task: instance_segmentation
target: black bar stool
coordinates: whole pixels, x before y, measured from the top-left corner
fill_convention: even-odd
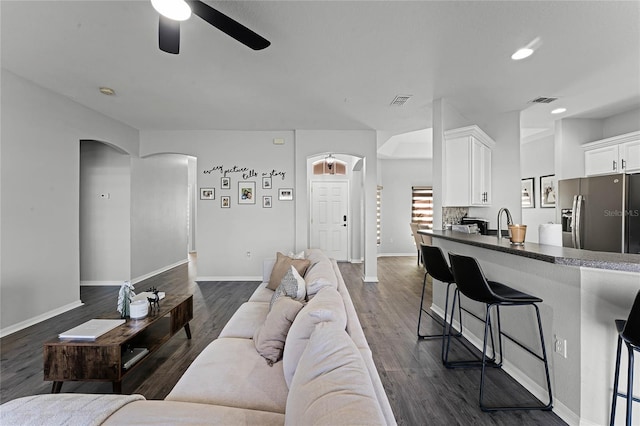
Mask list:
[[[447,332],[451,332],[451,325],[447,321],[447,317],[450,287],[454,282],[454,278],[442,250],[438,247],[426,245],[421,245],[421,251],[425,272],[423,282],[422,292],[417,331],[417,336],[422,339],[439,338],[444,338]],[[431,277],[447,284],[444,312],[444,321],[442,322],[437,318],[432,315],[430,311],[424,308],[424,298],[427,279],[427,275],[431,275]],[[442,325],[443,329],[442,334],[421,334],[420,329],[423,311],[437,322]],[[461,310],[459,307],[459,319],[461,324]],[[453,320],[454,310],[452,310],[451,317],[451,323]],[[458,337],[462,335],[460,332],[453,335]],[[442,353],[444,357],[444,343],[443,341]]]
[[[619,396],[627,399],[626,410],[626,426],[631,425],[632,417],[632,402],[640,402],[640,399],[633,397],[633,385],[634,351],[640,351],[640,290],[636,296],[630,313],[627,320],[619,319],[614,320],[618,332],[616,361],[612,403],[611,410],[610,425],[614,426],[617,397]],[[627,390],[626,394],[618,392],[619,375],[621,355],[621,349],[623,340],[627,347],[628,353]]]
[[[531,410],[550,410],[552,406],[552,394],[547,357],[540,314],[537,304],[543,301],[541,299],[519,291],[497,282],[487,281],[478,263],[475,258],[450,253],[449,256],[452,270],[458,290],[469,299],[486,304],[485,325],[481,364],[482,368],[479,401],[480,408],[484,411]],[[498,343],[501,362],[494,365],[500,367],[503,361],[502,344],[502,335],[500,320],[500,306],[522,306],[529,305],[535,307],[542,351],[542,357],[515,340],[509,339],[543,362],[545,371],[549,401],[546,405],[489,407],[485,406],[483,402],[483,396],[485,377],[485,369],[487,362],[487,345],[488,335],[491,328],[491,310],[495,305],[498,331]],[[495,348],[492,341],[492,348],[495,356]]]

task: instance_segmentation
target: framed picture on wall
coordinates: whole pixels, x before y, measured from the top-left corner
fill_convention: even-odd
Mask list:
[[[222,177],[221,180],[221,189],[230,189],[230,178],[228,177]]]
[[[293,200],[293,189],[291,188],[280,188],[278,191],[278,199],[282,201],[289,201]]]
[[[535,208],[535,180],[532,176],[531,178],[522,179],[521,184],[521,208]]]
[[[200,199],[203,200],[214,200],[215,198],[215,189],[213,188],[200,188]]]
[[[242,181],[238,183],[238,204],[255,204],[255,195],[256,183],[249,181]]]
[[[555,175],[540,176],[540,207],[545,208],[555,208],[556,204],[556,186]]]
[[[262,189],[271,189],[272,187],[272,178],[270,177],[262,177]]]
[[[263,196],[262,199],[262,204],[263,208],[271,208],[272,206],[272,196]]]
[[[222,196],[221,199],[221,208],[230,208],[230,196]]]

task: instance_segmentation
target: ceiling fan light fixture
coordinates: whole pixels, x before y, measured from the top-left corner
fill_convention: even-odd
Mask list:
[[[157,12],[166,17],[173,20],[178,21],[184,21],[190,18],[191,14],[191,9],[189,5],[183,0],[151,0],[152,5]]]

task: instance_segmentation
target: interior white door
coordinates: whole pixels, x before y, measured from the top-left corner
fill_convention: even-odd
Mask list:
[[[340,261],[348,261],[348,239],[349,235],[348,206],[348,181],[311,181],[312,205],[310,223],[310,246],[314,248],[321,248],[328,256]]]

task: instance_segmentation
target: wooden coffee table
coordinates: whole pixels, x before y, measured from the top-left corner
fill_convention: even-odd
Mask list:
[[[52,393],[60,393],[63,381],[112,381],[114,393],[121,393],[121,384],[124,377],[133,370],[183,327],[188,339],[192,339],[188,321],[193,320],[193,296],[165,296],[160,303],[159,310],[142,319],[127,319],[125,323],[99,337],[94,341],[70,340],[57,339],[44,343],[44,381],[53,381]],[[123,366],[123,353],[130,348],[146,348],[150,352],[126,370]],[[101,318],[119,318],[119,314],[115,313]]]

